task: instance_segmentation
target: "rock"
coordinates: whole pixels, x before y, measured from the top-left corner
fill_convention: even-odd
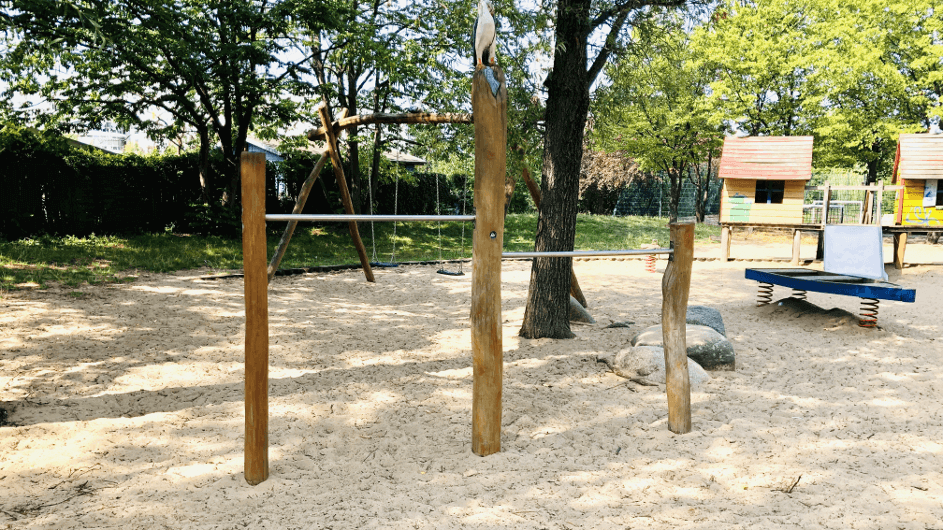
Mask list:
[[[731,343],[722,335],[712,328],[705,326],[688,324],[686,328],[687,355],[707,370],[716,370],[735,371],[735,354]],[[663,333],[661,325],[655,325],[640,332],[631,340],[632,346],[654,346],[663,347]]]
[[[664,385],[666,381],[664,352],[663,348],[655,346],[638,346],[622,350],[610,358],[599,359],[601,362],[605,362],[616,375],[635,380],[640,378],[649,382]],[[709,374],[695,361],[689,359],[688,366],[689,378],[692,388],[710,380]]]
[[[570,322],[576,322],[592,324],[597,323],[593,318],[586,310],[574,297],[570,296],[570,301],[569,318]]]
[[[710,307],[696,305],[687,307],[686,323],[691,324],[700,325],[710,327],[726,338],[725,327],[720,312]]]

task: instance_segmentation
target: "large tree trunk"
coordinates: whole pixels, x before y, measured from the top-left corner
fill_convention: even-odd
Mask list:
[[[586,39],[589,32],[589,0],[559,0],[558,5],[554,67],[546,83],[548,91],[541,190],[542,198],[539,214],[535,245],[536,251],[565,251],[574,249],[576,217],[584,130],[589,104]],[[527,304],[520,335],[526,338],[570,338],[574,336],[568,324],[571,258],[536,258],[533,262]]]

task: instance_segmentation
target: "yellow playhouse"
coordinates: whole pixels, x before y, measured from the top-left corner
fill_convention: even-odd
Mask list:
[[[805,185],[811,179],[813,140],[812,136],[774,137],[727,137],[724,142],[718,177],[724,181],[721,197],[720,223],[724,225],[738,224],[756,226],[768,225],[779,226],[802,225]]]
[[[943,227],[943,134],[901,134],[898,143],[893,172],[892,183],[902,185],[903,189],[898,191],[895,206],[895,225],[907,226]]]

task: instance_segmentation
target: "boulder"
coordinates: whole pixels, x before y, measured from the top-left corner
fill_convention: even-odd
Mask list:
[[[726,337],[725,327],[720,312],[715,309],[705,306],[696,305],[687,307],[686,323],[691,324],[700,325],[709,327]]]
[[[722,335],[712,328],[705,326],[688,324],[686,328],[687,356],[698,363],[706,370],[716,370],[735,371],[735,354],[731,343]],[[641,331],[631,340],[632,346],[654,346],[663,347],[663,333],[661,325],[656,325]]]
[[[592,324],[597,323],[584,307],[572,296],[570,296],[569,322],[575,322]]]
[[[599,359],[600,362],[605,362],[615,374],[626,378],[636,380],[640,378],[648,382],[665,386],[666,380],[664,352],[663,348],[655,346],[638,346],[622,350],[613,356]],[[696,362],[689,358],[688,367],[689,378],[692,388],[710,380],[709,374]]]

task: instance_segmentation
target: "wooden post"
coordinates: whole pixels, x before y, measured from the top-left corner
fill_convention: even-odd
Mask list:
[[[895,268],[899,270],[904,268],[904,258],[908,236],[907,232],[895,232],[893,235],[893,244],[894,264]]]
[[[884,189],[883,181],[878,184],[877,198],[875,208],[875,218],[877,226],[883,226],[883,222],[882,219],[883,215],[882,208]]]
[[[668,407],[668,425],[670,430],[678,435],[691,432],[690,384],[686,350],[686,314],[692,269],[694,241],[694,223],[679,224],[673,223],[670,227],[671,241],[674,249],[665,271],[662,284],[663,303],[662,308],[662,321]]]
[[[792,255],[791,264],[795,265],[799,263],[800,259],[801,239],[801,230],[795,230],[792,251]]]
[[[721,261],[725,262],[729,261],[730,252],[732,237],[732,229],[728,226],[722,226],[721,241]]]
[[[483,457],[500,451],[501,439],[503,360],[501,300],[501,256],[503,247],[507,130],[507,92],[503,70],[494,65],[493,72],[500,85],[497,95],[493,95],[483,70],[476,71],[473,77],[472,97],[475,137],[475,164],[474,203],[476,214],[475,228],[473,234],[473,264],[471,312],[470,316],[473,359],[472,452]]]
[[[823,201],[823,211],[822,228],[824,229],[825,225],[828,224],[828,217],[831,195],[830,184],[826,182],[824,186]]]
[[[338,149],[337,138],[334,129],[330,126],[332,122],[325,106],[321,105],[318,109],[322,121],[326,126],[327,150],[330,155],[335,176],[345,211],[349,215],[355,214],[347,185]],[[370,282],[375,281],[366,250],[360,237],[357,222],[349,221],[348,225],[350,233],[361,262],[366,279]]]
[[[267,479],[269,474],[268,449],[268,320],[265,219],[265,167],[266,161],[264,153],[253,153],[243,152],[241,158],[242,205],[244,281],[246,316],[245,369],[245,408],[246,414],[244,460],[244,476],[249,484],[256,485]]]
[[[305,181],[302,186],[293,209],[291,213],[296,214],[302,213],[309,194],[321,171],[326,163],[329,154],[325,151],[321,155],[314,168]],[[294,231],[299,223],[296,221],[289,221],[285,230],[267,269],[267,277],[269,282],[271,282],[286,251]]]
[[[865,190],[864,197],[864,201],[859,220],[859,224],[865,225],[866,224],[872,224],[873,213],[872,209],[873,195],[873,191],[869,188]]]
[[[815,260],[822,261],[824,260],[824,240],[825,236],[824,233],[824,229],[819,229],[817,233],[817,240],[816,255]]]
[[[528,170],[524,168],[522,173],[527,187],[538,210],[541,202],[541,194],[539,186],[531,177]],[[574,297],[584,308],[588,308],[587,302],[576,277],[571,264],[571,274],[570,295]]]

